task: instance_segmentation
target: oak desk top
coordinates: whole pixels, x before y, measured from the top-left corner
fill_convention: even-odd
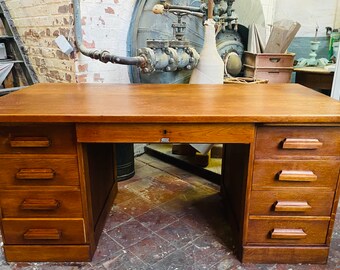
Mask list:
[[[37,84],[0,98],[0,122],[74,122],[83,123],[88,122],[113,123],[230,123],[340,123],[340,102],[297,84],[218,85],[150,84],[56,84]]]

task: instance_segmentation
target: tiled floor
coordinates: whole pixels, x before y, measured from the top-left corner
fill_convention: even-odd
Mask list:
[[[180,270],[223,269],[241,269],[299,270],[340,269],[340,219],[338,215],[335,227],[328,265],[255,265],[251,264],[243,265],[237,260],[233,253],[230,230],[225,215],[218,187],[203,179],[144,154],[135,160],[136,175],[131,179],[119,183],[119,192],[108,219],[92,262],[86,263],[6,263],[1,248],[0,252],[0,270],[9,269],[96,269],[104,270],[109,269],[123,270],[128,269]]]

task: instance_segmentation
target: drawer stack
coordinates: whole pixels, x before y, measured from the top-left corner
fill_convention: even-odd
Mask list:
[[[0,182],[0,192],[1,226],[4,243],[5,256],[8,261],[41,261],[76,260],[73,247],[85,247],[86,239],[83,214],[82,200],[79,177],[78,160],[74,127],[70,125],[35,125],[23,124],[21,125],[0,127],[0,165],[1,169]],[[84,256],[79,253],[79,260],[88,260],[88,246]]]
[[[326,263],[331,235],[336,211],[338,192],[338,183],[340,167],[340,148],[339,127],[290,127],[264,126],[257,129],[252,181],[251,188],[249,195],[248,216],[246,230],[245,246],[243,255],[244,261],[250,260],[254,262],[299,263]]]

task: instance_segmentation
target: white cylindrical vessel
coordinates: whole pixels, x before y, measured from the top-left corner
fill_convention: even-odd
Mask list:
[[[213,19],[209,19],[205,21],[205,30],[204,43],[203,48],[200,54],[200,58],[199,62],[197,66],[193,71],[190,80],[189,84],[223,84],[224,78],[224,63],[216,48],[215,29],[215,23]]]

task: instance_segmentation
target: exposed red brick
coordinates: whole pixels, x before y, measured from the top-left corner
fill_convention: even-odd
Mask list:
[[[65,78],[67,82],[72,82],[72,75],[67,73],[65,73]]]
[[[87,82],[87,74],[83,74],[81,75],[77,75],[76,78],[76,82],[79,83],[83,83]]]
[[[58,37],[60,33],[59,34],[59,30],[55,30],[53,33],[53,36]]]
[[[51,31],[48,27],[46,30],[46,35],[49,36],[51,35]]]
[[[64,6],[59,6],[58,11],[58,13],[69,13],[70,11],[71,6],[69,5],[62,5]]]
[[[87,17],[85,16],[84,15],[81,19],[81,23],[82,25],[86,25],[86,21]]]
[[[85,65],[78,65],[78,68],[79,72],[86,72],[88,69],[88,64],[83,64]]]
[[[114,3],[117,4],[119,3],[119,0],[114,0]]]
[[[90,43],[84,40],[83,43],[86,48],[95,48],[95,42],[93,41]]]
[[[58,59],[63,60],[69,60],[70,59],[69,56],[62,52],[63,51],[57,50],[56,53]]]
[[[50,70],[49,74],[46,75],[49,76],[49,77],[57,80],[61,80],[62,79],[60,75],[59,71],[55,70]]]
[[[111,7],[107,7],[105,10],[106,13],[111,14],[115,14],[114,8],[113,10]]]
[[[65,36],[66,37],[69,35],[70,29],[66,28],[59,28],[59,32],[60,34]]]

